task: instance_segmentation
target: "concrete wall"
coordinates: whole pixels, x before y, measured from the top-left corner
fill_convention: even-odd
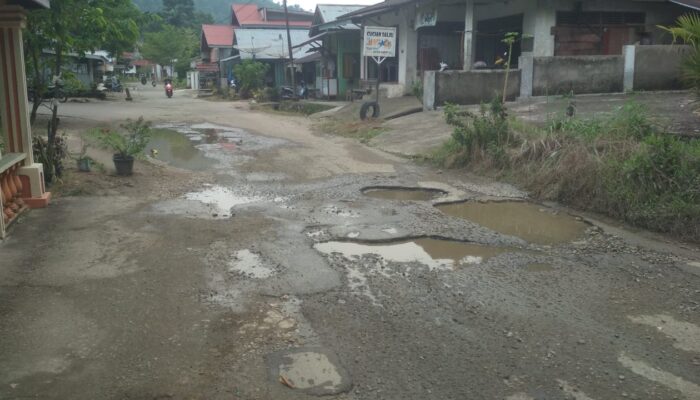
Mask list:
[[[683,57],[689,53],[690,49],[688,46],[674,45],[670,46],[666,45],[652,45],[648,46],[635,46],[633,82],[633,90],[659,90],[680,89],[684,88],[680,75],[680,66]]]
[[[442,72],[432,71],[425,72],[424,87],[424,108],[429,109],[443,105],[447,102],[461,104],[477,104],[490,101],[496,96],[502,96],[505,74],[505,70],[475,70],[473,71],[446,71]],[[520,85],[520,70],[510,70],[507,93],[508,100],[518,97]]]
[[[601,93],[622,92],[623,88],[624,56],[572,56],[550,57],[534,57],[533,62],[532,95],[536,96],[565,94],[573,90],[574,94],[593,93]]]

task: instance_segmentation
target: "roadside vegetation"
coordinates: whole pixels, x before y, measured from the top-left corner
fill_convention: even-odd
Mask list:
[[[543,127],[529,125],[509,117],[502,102],[498,99],[482,107],[478,113],[467,112],[453,105],[445,106],[446,121],[455,128],[451,137],[431,158],[438,164],[445,167],[466,167],[475,171],[505,178],[523,186],[539,199],[560,201],[580,209],[596,211],[621,219],[638,226],[669,233],[694,241],[700,241],[700,141],[662,132],[647,116],[646,110],[641,106],[631,102],[605,116],[587,119],[563,115],[553,120]]]
[[[384,132],[384,128],[382,128],[382,121],[377,119],[357,120],[348,120],[337,118],[326,118],[320,123],[316,125],[316,130],[319,132],[341,136],[358,140],[362,143],[367,144],[370,140]]]

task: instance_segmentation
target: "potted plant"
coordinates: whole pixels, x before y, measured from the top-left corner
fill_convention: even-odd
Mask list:
[[[144,121],[143,116],[136,120],[127,120],[127,123],[120,125],[126,131],[126,135],[107,129],[99,131],[96,138],[106,147],[110,148],[114,151],[113,160],[117,174],[123,176],[131,175],[133,171],[134,158],[141,155],[150,140],[150,122]]]
[[[92,160],[87,154],[88,145],[86,144],[81,135],[81,149],[79,153],[69,153],[70,157],[76,160],[77,167],[79,171],[84,172],[90,172],[90,168]]]

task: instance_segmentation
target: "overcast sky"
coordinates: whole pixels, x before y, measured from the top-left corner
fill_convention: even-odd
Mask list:
[[[317,4],[347,4],[370,5],[375,4],[380,2],[383,0],[288,0],[288,4],[297,4],[306,10],[310,11],[314,11]],[[281,4],[281,0],[277,1]]]

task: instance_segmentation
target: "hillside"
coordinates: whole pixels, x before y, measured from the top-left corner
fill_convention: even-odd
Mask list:
[[[217,23],[223,23],[227,21],[229,17],[231,4],[236,3],[251,3],[258,4],[262,6],[280,6],[272,0],[237,1],[227,0],[194,0],[195,10],[212,15]],[[162,9],[162,0],[132,0],[142,11],[158,12]],[[290,4],[290,8],[297,8],[295,7]],[[292,0],[290,3],[294,3]]]

